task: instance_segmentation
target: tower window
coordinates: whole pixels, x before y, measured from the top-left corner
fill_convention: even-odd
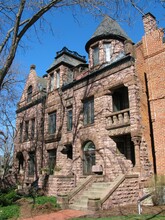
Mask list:
[[[93,60],[93,66],[97,65],[98,63],[99,65],[99,50],[98,46],[97,46],[93,48],[93,58],[92,56]]]
[[[105,43],[104,46],[104,52],[105,58],[105,62],[110,62],[111,61],[112,51],[112,47],[110,43]]]
[[[30,102],[32,98],[32,86],[29,86],[27,92],[27,102]]]

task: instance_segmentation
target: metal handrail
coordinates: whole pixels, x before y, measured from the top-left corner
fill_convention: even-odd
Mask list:
[[[153,194],[153,192],[148,194],[147,194],[142,197],[139,199],[138,200],[137,204],[138,202],[138,214],[141,215],[142,210],[141,206],[141,202],[148,198],[149,197]]]

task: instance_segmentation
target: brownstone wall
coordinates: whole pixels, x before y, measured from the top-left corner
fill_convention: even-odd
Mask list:
[[[75,186],[74,180],[75,181],[73,176],[49,176],[49,178],[47,186],[47,195],[51,196],[52,195],[67,195]]]

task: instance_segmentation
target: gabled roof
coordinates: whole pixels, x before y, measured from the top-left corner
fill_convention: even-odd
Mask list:
[[[96,30],[90,39],[86,44],[85,48],[88,53],[89,46],[93,43],[101,39],[108,38],[117,38],[123,40],[129,39],[130,40],[126,33],[125,32],[120,26],[117,22],[108,16],[106,15],[103,20],[97,28]]]

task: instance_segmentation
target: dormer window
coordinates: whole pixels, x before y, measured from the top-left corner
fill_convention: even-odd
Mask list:
[[[60,86],[60,71],[59,69],[56,73],[56,88],[58,89]]]
[[[110,62],[111,61],[112,51],[112,45],[109,43],[105,43],[104,46],[104,50],[105,62]]]
[[[51,74],[50,77],[50,91],[53,91],[54,89],[54,74]]]
[[[32,86],[29,86],[27,92],[27,102],[30,102],[32,98]]]
[[[93,51],[92,55],[93,61],[93,66],[97,66],[95,65],[99,64],[99,49],[98,45],[94,47],[93,46]]]

